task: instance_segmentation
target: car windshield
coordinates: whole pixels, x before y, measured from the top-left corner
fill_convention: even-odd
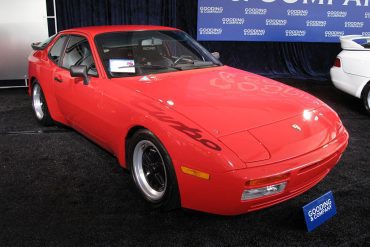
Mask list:
[[[181,31],[132,31],[124,32],[105,33],[96,36],[95,41],[97,47],[103,64],[107,73],[111,77],[122,77],[142,75],[172,72],[180,70],[187,70],[211,67],[221,65],[221,63],[204,48],[187,34]]]

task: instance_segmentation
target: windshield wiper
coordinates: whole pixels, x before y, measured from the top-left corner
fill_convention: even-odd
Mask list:
[[[145,64],[141,65],[137,65],[127,66],[122,66],[118,67],[119,69],[130,68],[162,68],[169,69],[167,68],[178,70],[182,70],[182,68],[181,67],[169,66],[153,64]]]
[[[183,69],[196,68],[208,67],[219,66],[219,65],[214,63],[210,61],[194,61],[193,63],[183,64],[181,64],[181,66]],[[180,68],[180,65],[179,66]]]
[[[197,67],[208,66],[209,66],[218,65],[210,61],[194,61],[193,65]]]

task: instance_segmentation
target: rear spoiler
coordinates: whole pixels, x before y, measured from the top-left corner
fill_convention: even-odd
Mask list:
[[[340,41],[342,49],[347,50],[370,50],[370,36],[354,35],[345,35],[347,36],[342,36],[340,37]],[[357,40],[367,40],[365,41],[369,44],[362,45],[354,41]]]
[[[42,43],[40,42],[34,42],[36,43],[32,43],[31,46],[33,50],[41,50],[46,49],[44,48],[48,45],[42,45]]]
[[[37,51],[38,50],[44,50],[49,44],[56,36],[58,34],[55,34],[49,37],[49,38],[42,42],[36,42],[31,44],[32,49]]]

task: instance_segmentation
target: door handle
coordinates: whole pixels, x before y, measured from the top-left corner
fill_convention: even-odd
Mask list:
[[[62,78],[60,77],[56,77],[58,76],[54,77],[54,80],[60,83],[63,82]]]

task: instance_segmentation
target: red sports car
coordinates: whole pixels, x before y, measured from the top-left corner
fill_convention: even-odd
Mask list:
[[[175,28],[155,26],[101,26],[65,30],[44,42],[33,44],[34,52],[29,58],[29,90],[36,119],[43,125],[59,122],[72,127],[103,147],[117,157],[121,165],[129,170],[138,190],[149,203],[156,207],[171,209],[179,206],[222,215],[235,215],[271,206],[296,196],[311,188],[326,176],[339,160],[348,143],[348,134],[337,114],[323,102],[304,92],[263,77],[223,65],[218,60],[218,54],[209,52],[185,33]]]

